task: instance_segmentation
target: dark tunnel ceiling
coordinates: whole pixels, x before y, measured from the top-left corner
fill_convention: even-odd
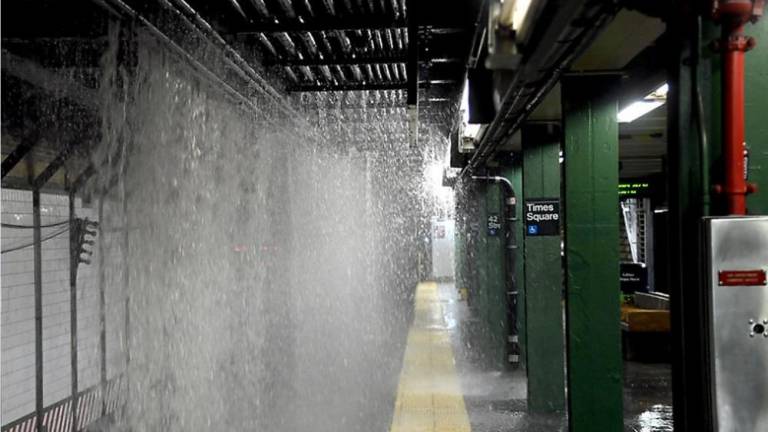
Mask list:
[[[188,4],[205,19],[253,65],[263,65],[284,91],[375,90],[406,89],[410,78],[407,71],[409,36],[407,24],[409,19],[416,19],[417,26],[420,103],[454,102],[463,85],[466,65],[477,15],[475,2],[462,0],[231,0],[188,0]],[[97,0],[79,0],[64,2],[48,0],[28,0],[3,4],[2,25],[4,47],[20,55],[31,56],[43,66],[77,66],[71,63],[97,63],[107,26],[106,14]],[[126,2],[143,13],[151,14],[162,1]],[[59,56],[49,56],[50,44],[40,44],[45,39],[56,39]]]
[[[447,135],[461,94],[480,2],[466,0],[214,0],[74,0],[65,2],[54,0],[27,0],[2,3],[2,52],[3,156],[34,141],[26,163],[19,163],[3,181],[4,186],[26,187],[25,180],[63,154],[71,171],[81,172],[88,163],[88,152],[99,139],[95,130],[61,130],[60,126],[45,128],[50,120],[40,116],[35,122],[44,129],[39,134],[30,134],[29,122],[37,111],[81,118],[90,116],[100,79],[100,61],[107,47],[109,23],[118,16],[127,17],[115,9],[115,4],[123,4],[156,22],[168,19],[167,12],[172,7],[191,7],[245,60],[286,96],[329,91],[397,90],[404,95],[417,89],[421,122],[434,124]],[[9,108],[30,105],[16,115],[9,115]],[[417,62],[409,49],[414,39],[417,43]],[[410,70],[418,70],[418,81],[411,75]],[[26,88],[30,91],[8,91],[9,88]]]

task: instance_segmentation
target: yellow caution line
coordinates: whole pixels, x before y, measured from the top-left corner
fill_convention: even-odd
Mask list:
[[[455,366],[449,331],[444,324],[437,284],[432,281],[418,284],[416,293],[414,322],[409,332],[390,432],[426,432],[430,431],[451,432],[470,432],[471,428]]]

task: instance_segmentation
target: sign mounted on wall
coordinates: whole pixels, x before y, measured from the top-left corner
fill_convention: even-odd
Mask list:
[[[524,217],[527,236],[559,236],[560,232],[559,198],[531,198],[525,200]]]
[[[633,182],[623,182],[619,183],[619,195],[621,198],[642,197],[649,197],[653,195],[654,190],[654,186],[652,183],[645,181],[637,181]]]
[[[487,232],[489,236],[497,236],[501,228],[501,219],[499,215],[495,213],[489,213],[487,219]]]

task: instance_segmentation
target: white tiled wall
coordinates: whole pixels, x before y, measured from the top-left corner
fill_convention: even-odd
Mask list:
[[[34,304],[33,247],[2,254],[0,265],[2,272],[2,298],[0,338],[2,342],[1,361],[2,425],[34,411],[35,401]],[[44,404],[48,405],[65,398],[71,394],[69,271],[69,231],[44,242],[42,251],[44,386]],[[79,386],[81,390],[96,384],[99,379],[99,299],[97,277],[98,255],[94,254],[92,265],[80,265],[78,275],[78,326]],[[32,192],[2,189],[2,222],[23,225],[32,225]],[[41,199],[42,224],[46,224],[68,220],[68,197],[61,195],[42,194]],[[3,250],[32,242],[32,229],[2,228],[0,238]],[[107,346],[119,352],[111,356],[122,358],[121,333],[113,331],[108,333]],[[96,220],[95,209],[84,208],[79,198],[76,203],[77,216]],[[107,307],[108,312],[124,302],[119,295],[111,295]],[[62,227],[43,228],[43,238],[60,230]],[[108,316],[108,329],[112,321],[117,325],[122,316]]]

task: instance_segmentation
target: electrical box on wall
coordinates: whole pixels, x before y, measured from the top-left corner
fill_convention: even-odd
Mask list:
[[[768,270],[768,217],[705,218],[704,229],[708,248],[707,255],[709,312],[709,327],[712,401],[715,421],[714,430],[718,432],[749,432],[768,431],[768,282],[765,275]]]

